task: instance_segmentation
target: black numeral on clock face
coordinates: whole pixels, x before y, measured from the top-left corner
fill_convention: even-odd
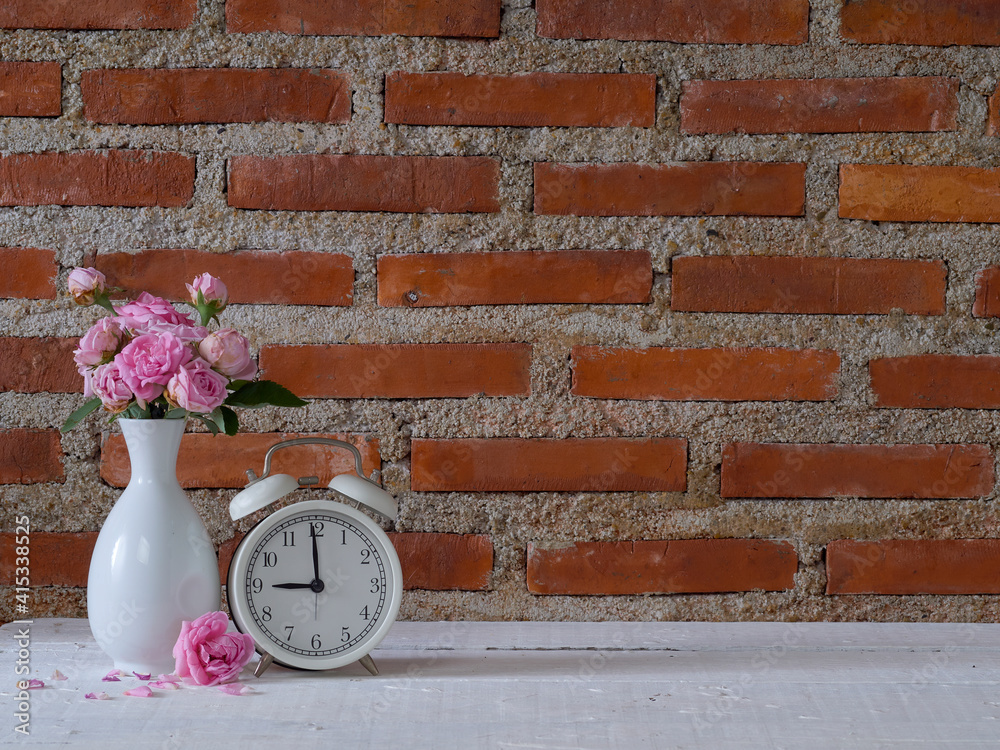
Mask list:
[[[290,531],[283,531],[283,547],[295,547],[295,534],[294,529]]]
[[[265,552],[263,556],[263,568],[272,568],[277,566],[278,561],[277,552]]]

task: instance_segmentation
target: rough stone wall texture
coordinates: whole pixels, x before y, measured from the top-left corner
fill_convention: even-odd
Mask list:
[[[346,434],[372,449],[401,508],[394,530],[411,576],[401,616],[417,619],[991,620],[997,618],[1000,550],[995,479],[1000,373],[995,351],[1000,204],[997,98],[1000,16],[991,2],[702,1],[446,0],[436,3],[300,3],[282,0],[205,0],[154,4],[104,0],[75,5],[62,19],[19,0],[0,10],[0,337],[0,530],[4,539],[0,619],[14,618],[14,519],[29,516],[33,532],[32,615],[84,615],[87,555],[120,489],[106,423],[95,416],[65,436],[54,431],[83,398],[65,357],[98,313],[74,308],[61,291],[71,267],[96,263],[134,284],[179,298],[184,278],[203,268],[222,268],[241,293],[225,320],[248,335],[264,366],[313,399],[304,410],[267,409],[243,415],[248,432]],[[249,522],[233,525],[226,512],[235,479],[262,444],[219,439],[188,464],[190,494],[225,558]],[[206,73],[135,75],[94,70],[314,69],[316,80],[294,72],[214,78]],[[432,72],[484,76],[405,76]]]

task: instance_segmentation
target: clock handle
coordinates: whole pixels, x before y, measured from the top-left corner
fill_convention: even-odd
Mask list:
[[[281,441],[271,446],[265,454],[263,473],[259,478],[250,469],[246,472],[252,483],[268,476],[271,469],[271,461],[273,453],[282,448],[299,445],[314,444],[328,445],[343,448],[351,452],[355,458],[356,472],[359,477],[365,478],[361,454],[357,447],[348,442],[331,438],[312,437],[308,438],[297,438]],[[381,478],[377,470],[369,481],[374,481],[380,485],[376,477]]]

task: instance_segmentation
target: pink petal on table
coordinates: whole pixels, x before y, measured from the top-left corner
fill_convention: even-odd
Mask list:
[[[85,699],[100,700],[109,700],[110,696],[105,692],[94,694],[96,693],[88,693],[85,695]]]
[[[160,674],[158,677],[158,681],[164,682],[179,683],[181,682],[180,678],[174,674]]]
[[[57,668],[49,678],[54,681],[64,681],[68,679],[65,675],[63,675]]]
[[[147,686],[141,686],[123,692],[125,696],[148,698],[153,696],[152,690]]]
[[[178,684],[173,682],[159,680],[148,683],[150,687],[165,690],[178,690],[179,688]]]
[[[102,678],[102,681],[113,682],[120,681],[120,675],[123,674],[121,670],[117,669],[113,669]]]
[[[37,689],[42,688],[46,685],[42,680],[36,679],[32,679],[28,681],[27,689],[31,690],[32,689]]]
[[[250,687],[237,682],[217,686],[218,690],[230,695],[245,695],[254,692],[253,688]]]
[[[132,674],[136,677],[141,680],[147,681],[151,679],[151,673],[139,673],[133,670]]]

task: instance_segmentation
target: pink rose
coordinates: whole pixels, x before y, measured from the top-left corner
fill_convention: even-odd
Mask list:
[[[194,326],[194,322],[191,318],[180,313],[166,300],[144,292],[133,302],[117,309],[122,324],[128,328],[145,333],[147,328],[154,325],[161,324]]]
[[[155,323],[146,327],[145,332],[158,334],[169,333],[186,343],[195,343],[199,342],[209,335],[209,330],[204,326],[181,324],[159,323]]]
[[[193,357],[191,349],[181,340],[169,333],[161,334],[146,334],[138,336],[125,346],[115,358],[122,378],[135,395],[141,406],[161,395],[166,384],[180,368],[190,362]]]
[[[179,677],[189,678],[199,685],[213,685],[234,680],[254,654],[254,642],[250,636],[236,632],[227,633],[228,617],[222,612],[210,612],[191,622],[183,621],[181,631],[173,650],[176,665],[175,672]]]
[[[189,363],[179,368],[166,385],[166,396],[169,402],[194,413],[209,414],[222,404],[227,395],[228,379],[210,368],[207,362],[199,358],[195,358]]]
[[[231,379],[240,380],[252,380],[257,373],[257,366],[250,355],[248,340],[233,329],[225,328],[210,334],[199,344],[199,353],[214,369]]]
[[[85,374],[85,370],[109,361],[117,351],[125,332],[116,318],[106,317],[98,320],[80,340],[78,348],[74,352],[74,359],[81,374]]]
[[[117,362],[114,361],[101,365],[94,370],[92,376],[92,392],[100,398],[105,409],[113,413],[120,413],[128,407],[134,395],[122,378]]]
[[[96,295],[104,292],[106,288],[106,278],[104,274],[93,268],[78,267],[71,272],[68,279],[68,289],[77,304],[86,306],[94,303]]]
[[[204,302],[212,306],[216,312],[220,312],[225,308],[228,301],[228,289],[223,282],[207,273],[204,273],[194,279],[193,283],[185,285],[189,292],[192,305],[199,305],[198,294],[200,291]]]

